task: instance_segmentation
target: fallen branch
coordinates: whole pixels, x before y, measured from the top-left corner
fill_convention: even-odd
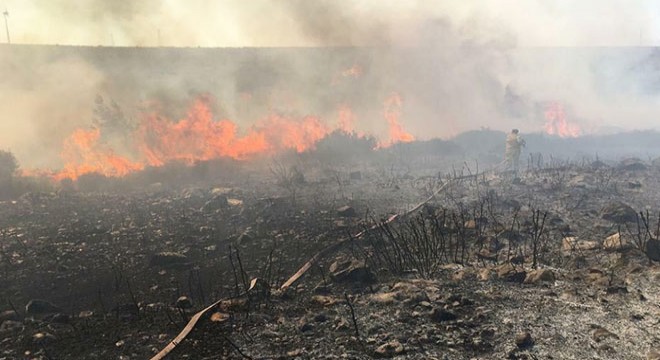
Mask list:
[[[194,329],[201,317],[211,310],[215,308],[224,301],[230,300],[233,298],[226,298],[217,301],[200,311],[193,315],[189,321],[179,334],[164,348],[157,354],[150,359],[153,360],[162,360],[168,355],[187,337],[190,332]]]

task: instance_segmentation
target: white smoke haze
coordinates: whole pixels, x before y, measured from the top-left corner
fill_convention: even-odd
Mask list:
[[[606,6],[598,0],[518,1],[415,1],[375,0],[341,1],[320,0],[126,1],[4,0],[13,43],[105,46],[98,48],[57,47],[53,48],[0,46],[0,98],[4,104],[0,118],[0,147],[13,150],[25,167],[58,167],[62,141],[74,128],[90,126],[96,95],[115,100],[131,119],[139,116],[140,109],[155,109],[175,120],[184,116],[191,99],[200,94],[211,94],[216,118],[230,118],[245,128],[271,111],[321,116],[327,123],[335,123],[339,106],[349,105],[357,115],[356,129],[382,136],[387,130],[382,115],[384,99],[395,91],[404,99],[402,121],[405,129],[418,138],[449,137],[464,131],[486,127],[503,131],[515,126],[525,133],[543,129],[542,105],[553,100],[565,104],[570,122],[580,126],[585,134],[621,129],[657,128],[656,113],[659,103],[660,75],[653,64],[660,54],[652,46],[660,42],[660,4],[654,1],[608,1]],[[359,77],[341,77],[341,72],[356,65],[362,70]],[[242,49],[195,49],[199,47],[234,47]],[[136,50],[132,47],[160,47],[164,48]],[[164,47],[185,47],[194,49],[168,49]]]
[[[90,64],[75,56],[60,58],[54,61],[42,58],[33,52],[34,56],[13,58],[5,57],[0,58],[0,66],[4,69],[0,86],[0,98],[3,103],[0,124],[0,142],[2,148],[11,149],[20,160],[28,158],[31,165],[40,167],[58,163],[62,140],[76,128],[88,126],[95,92],[102,86],[104,76]]]

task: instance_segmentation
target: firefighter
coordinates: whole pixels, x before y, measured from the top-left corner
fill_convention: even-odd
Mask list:
[[[526,145],[525,141],[520,137],[518,129],[513,129],[508,135],[506,141],[505,162],[506,160],[507,170],[513,171],[517,175],[519,168],[519,161],[522,149]]]

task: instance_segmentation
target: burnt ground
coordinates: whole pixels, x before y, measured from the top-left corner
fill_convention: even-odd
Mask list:
[[[558,163],[524,171],[517,180],[504,173],[487,173],[472,178],[467,168],[439,176],[433,171],[396,171],[395,167],[320,171],[311,166],[303,168],[304,182],[275,173],[209,186],[166,189],[157,185],[143,191],[122,194],[65,192],[25,195],[0,207],[1,234],[0,277],[0,359],[150,359],[182,329],[191,315],[218,299],[231,298],[209,313],[168,358],[193,359],[248,358],[256,359],[393,358],[428,359],[651,359],[660,348],[660,267],[648,257],[658,257],[656,241],[659,211],[660,170],[649,164],[629,161],[623,164],[587,163]],[[282,292],[278,287],[320,249],[379,222],[390,214],[405,212],[448,181],[453,182],[419,211],[389,225],[383,225],[326,256],[292,287]],[[253,277],[266,285],[244,294]],[[605,239],[618,233],[616,241]]]

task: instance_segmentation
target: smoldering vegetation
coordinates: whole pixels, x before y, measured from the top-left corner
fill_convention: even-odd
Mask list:
[[[125,125],[102,129],[102,137],[118,153],[133,157],[136,150],[127,145],[131,129],[148,113],[175,120],[185,117],[190,103],[200,96],[208,97],[216,119],[232,119],[243,131],[270,114],[317,115],[324,124],[336,125],[341,107],[350,109],[354,116],[354,130],[381,139],[387,137],[387,122],[383,120],[383,101],[394,92],[402,97],[401,121],[405,130],[424,141],[436,138],[449,139],[463,132],[482,128],[505,131],[515,127],[527,134],[542,131],[547,124],[546,111],[549,104],[561,104],[570,131],[568,135],[599,135],[656,128],[653,113],[657,100],[656,73],[653,66],[657,53],[653,48],[586,48],[580,49],[518,48],[507,42],[484,42],[461,33],[447,22],[431,21],[420,32],[428,38],[417,45],[406,47],[265,48],[203,49],[2,46],[0,94],[13,105],[3,108],[1,140],[4,148],[12,151],[25,168],[60,168],[63,164],[60,155],[64,141],[76,128],[89,129],[94,125],[96,98],[117,104],[123,113]],[[645,151],[638,147],[629,149],[637,153]]]

